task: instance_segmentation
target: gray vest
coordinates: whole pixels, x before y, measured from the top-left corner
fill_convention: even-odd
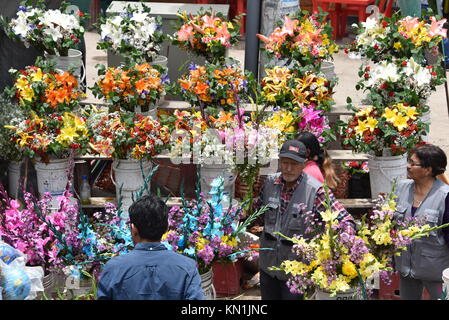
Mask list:
[[[442,271],[449,267],[449,249],[446,243],[441,230],[436,231],[432,231],[429,236],[414,240],[408,247],[406,251],[402,251],[400,256],[395,257],[396,270],[400,272],[402,276],[409,276],[413,278],[428,281],[442,281]],[[424,218],[426,223],[430,225],[431,227],[441,225],[445,208],[445,201],[446,197],[449,192],[449,186],[436,179],[431,189],[415,213],[415,217]],[[411,217],[411,209],[413,201],[414,181],[407,179],[398,183],[396,194],[398,196],[397,201],[397,215],[402,218]]]
[[[285,212],[281,215],[279,210],[280,206],[281,185],[275,185],[274,182],[280,176],[280,172],[267,177],[263,191],[263,204],[268,206],[269,210],[265,212],[264,225],[264,229],[260,237],[260,248],[271,248],[275,250],[260,250],[259,265],[262,270],[277,279],[286,281],[288,277],[284,272],[278,271],[270,271],[266,269],[273,266],[279,267],[283,260],[294,260],[298,258],[292,251],[292,242],[285,240],[274,233],[279,232],[289,237],[296,235],[303,235],[306,228],[304,224],[302,212],[298,209],[301,203],[306,204],[305,212],[312,210],[316,196],[316,192],[323,185],[318,180],[304,173],[301,181],[294,192]]]

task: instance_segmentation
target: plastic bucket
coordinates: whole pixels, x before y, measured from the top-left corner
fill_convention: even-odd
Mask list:
[[[168,58],[165,56],[159,55],[149,64],[154,65],[159,65],[165,68],[167,74],[168,72]],[[165,101],[165,95],[162,95],[160,99],[156,102],[157,107],[158,106],[162,105]]]
[[[158,109],[157,105],[154,105],[150,106],[148,111],[142,111],[142,108],[139,106],[135,108],[135,113],[141,114],[145,116],[150,116],[155,120],[157,120],[157,113]]]
[[[431,120],[430,111],[430,110],[421,115],[420,118],[422,122],[428,124],[430,129]],[[427,132],[427,135],[422,135],[421,138],[424,142],[428,142],[429,140],[429,135]]]
[[[443,286],[443,293],[445,294],[444,297],[445,300],[449,300],[449,268],[443,270],[442,274]]]
[[[329,61],[323,61],[321,65],[321,73],[324,74],[324,75],[327,80],[331,80],[337,78],[335,71],[335,66],[333,62]]]
[[[201,285],[204,296],[206,300],[215,300],[216,298],[216,292],[213,283],[213,271],[211,267],[210,270],[205,273],[201,274],[200,273],[201,279]]]
[[[397,0],[397,3],[400,9],[401,15],[404,16],[421,17],[421,0]]]
[[[315,301],[316,300],[357,300],[354,289],[351,289],[347,291],[343,292],[339,292],[334,296],[330,296],[332,295],[328,292],[324,291],[320,289],[316,289]]]
[[[20,174],[20,170],[22,162],[20,162],[10,161],[8,165],[8,192],[9,196],[13,198],[17,198],[18,188],[19,190]]]
[[[207,199],[211,196],[207,194],[211,191],[211,185],[214,179],[220,176],[224,178],[223,194],[227,196],[230,202],[234,197],[235,189],[235,184],[236,176],[235,172],[231,170],[229,166],[223,165],[208,165],[202,164],[200,169],[201,181],[201,190],[205,195]],[[229,203],[223,201],[223,205],[226,207]]]
[[[69,49],[68,56],[64,56],[44,54],[46,58],[56,63],[55,68],[65,71],[69,71],[69,67],[74,67],[75,69],[73,73],[78,79],[80,86],[84,82],[86,75],[85,67],[83,62],[82,55],[82,51],[74,49]]]
[[[44,192],[49,192],[53,198],[63,194],[67,185],[68,180],[69,160],[68,158],[66,159],[50,159],[49,163],[44,163],[36,160],[35,166],[37,178],[38,190],[41,196],[42,196]]]
[[[392,186],[395,179],[399,180],[407,178],[407,154],[402,154],[404,155],[396,156],[380,157],[370,156],[368,161],[369,173],[370,181],[371,193],[372,198],[376,198],[380,192],[387,193],[387,194],[391,192]]]
[[[131,159],[124,160],[114,160],[112,166],[115,177],[111,179],[116,187],[116,192],[117,202],[122,196],[122,207],[125,213],[132,204],[132,194],[140,190],[144,185],[144,178],[142,174],[142,170],[143,169],[144,176],[147,177],[151,171],[152,167],[152,163],[149,161],[143,161]],[[148,183],[148,190],[151,186],[150,180]],[[142,169],[141,168],[140,162],[142,165]],[[120,194],[120,188],[122,189]]]

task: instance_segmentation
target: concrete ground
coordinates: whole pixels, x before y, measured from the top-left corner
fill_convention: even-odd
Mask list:
[[[355,86],[358,80],[358,70],[362,60],[351,60],[342,50],[334,56],[335,72],[339,80],[335,90],[334,98],[336,102],[336,108],[343,109],[346,104],[346,97],[351,97],[354,105],[359,105],[364,96],[362,92],[356,91]],[[431,120],[429,142],[440,146],[449,156],[449,122],[448,109],[446,105],[446,97],[444,85],[438,87],[436,92],[431,95],[429,102],[431,109]],[[91,87],[97,79],[97,72],[94,66],[99,63],[103,64],[107,64],[107,59],[106,52],[96,49],[96,43],[99,39],[99,35],[93,32],[87,32],[85,36],[87,52],[86,60],[87,81],[88,87]],[[256,300],[260,299],[260,288],[258,284],[253,287],[244,291],[238,296],[219,298],[227,300]],[[230,50],[229,55],[244,64],[244,54],[245,42],[243,40],[237,47]],[[344,45],[352,40],[351,36],[337,41],[338,45]],[[89,93],[89,101],[98,101]]]

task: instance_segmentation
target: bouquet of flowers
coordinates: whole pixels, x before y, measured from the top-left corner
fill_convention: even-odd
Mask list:
[[[26,47],[32,46],[43,50],[49,54],[53,55],[68,56],[68,49],[75,48],[82,38],[85,30],[82,24],[89,17],[80,11],[75,15],[64,13],[68,7],[68,3],[63,1],[60,9],[54,10],[46,10],[45,0],[34,1],[28,0],[22,3],[17,12],[16,17],[9,22],[3,21],[3,25],[6,33],[11,39],[15,39],[23,42]],[[35,2],[35,7],[32,6]]]
[[[19,105],[27,111],[33,111],[42,116],[56,112],[72,112],[79,104],[80,99],[85,96],[78,86],[78,82],[73,74],[67,72],[57,73],[48,63],[42,63],[42,58],[38,57],[35,66],[28,66],[23,70],[19,71],[12,69],[9,71],[14,75],[15,83],[11,89],[5,89],[11,96],[15,96]]]
[[[425,104],[432,91],[435,91],[437,86],[444,83],[445,79],[444,71],[442,67],[438,65],[425,67],[416,62],[413,57],[409,59],[397,59],[392,62],[385,60],[378,63],[372,67],[361,65],[359,75],[362,79],[358,83],[356,87],[357,91],[362,89],[369,92],[369,98],[374,105],[386,105],[397,102],[403,102],[412,105],[421,106],[420,115],[429,109]]]
[[[178,81],[180,93],[183,98],[193,106],[200,107],[213,114],[217,114],[217,109],[221,109],[227,112],[236,110],[238,103],[249,99],[249,92],[255,85],[252,74],[240,68],[237,61],[230,59],[224,64],[207,64],[203,66],[196,65],[192,63],[189,68],[189,71],[181,77]]]
[[[380,262],[391,270],[393,266],[393,256],[400,255],[401,251],[406,250],[408,245],[414,240],[434,233],[438,230],[449,226],[449,224],[438,226],[432,226],[417,218],[411,217],[404,219],[396,215],[396,200],[397,196],[394,195],[395,184],[394,183],[392,192],[387,195],[380,194],[376,201],[376,205],[372,213],[363,216],[361,222],[358,234],[364,241],[372,253]],[[381,272],[381,276],[386,280],[386,274]]]
[[[27,264],[31,266],[42,266],[46,273],[59,270],[63,267],[63,262],[58,255],[59,252],[58,241],[51,229],[48,227],[47,222],[53,223],[61,232],[65,233],[65,240],[68,246],[77,246],[81,243],[76,237],[71,228],[65,229],[64,225],[74,223],[78,210],[77,205],[71,205],[67,199],[62,196],[58,199],[60,204],[57,210],[50,210],[50,206],[51,196],[47,192],[39,202],[29,192],[24,192],[24,202],[23,206],[18,200],[10,199],[0,183],[1,210],[0,219],[0,235],[5,242],[27,255]]]
[[[299,11],[294,14],[285,16],[283,22],[278,22],[278,27],[267,37],[259,34],[257,35],[265,44],[265,51],[270,57],[274,56],[281,59],[288,59],[289,63],[292,59],[295,64],[295,69],[299,69],[319,71],[323,60],[328,60],[332,59],[333,54],[338,51],[338,47],[332,39],[332,29],[329,23],[325,22],[325,14],[309,15],[307,11]]]
[[[164,37],[162,30],[162,21],[160,16],[154,17],[149,16],[151,9],[141,2],[140,7],[134,7],[129,4],[125,7],[125,11],[119,15],[108,17],[101,17],[99,24],[101,39],[97,45],[97,49],[109,49],[116,53],[139,63],[150,62],[159,54]]]
[[[365,174],[369,173],[368,162],[366,161],[347,161],[342,163],[342,168],[348,171],[351,176],[355,174]]]
[[[228,21],[222,13],[209,10],[205,11],[201,8],[199,12],[195,15],[185,13],[178,13],[178,23],[176,27],[176,31],[171,38],[173,44],[177,45],[182,49],[191,51],[200,56],[204,56],[209,63],[218,63],[225,58],[226,49],[239,42],[240,38],[240,23],[241,15],[237,16],[232,22]]]
[[[386,60],[391,61],[398,58],[413,58],[419,63],[424,63],[425,55],[426,51],[438,55],[438,45],[446,35],[447,30],[442,27],[447,19],[442,19],[437,21],[436,17],[431,17],[427,20],[416,17],[406,17],[402,18],[399,13],[395,13],[391,18],[383,17],[378,21],[373,18],[368,18],[366,22],[362,22],[360,27],[355,26],[357,35],[356,40],[347,48],[346,52],[357,52],[375,62]]]
[[[198,185],[196,190],[197,194],[196,198],[190,202],[186,202],[183,197],[183,207],[173,206],[169,212],[169,230],[162,238],[164,243],[168,248],[195,259],[197,262],[200,274],[207,272],[211,267],[214,262],[221,260],[234,261],[240,257],[245,257],[251,259],[257,255],[257,251],[242,245],[243,241],[240,240],[240,235],[245,232],[246,226],[261,214],[266,211],[266,208],[262,208],[244,221],[240,222],[243,217],[242,204],[239,208],[231,205],[225,209],[221,203],[225,196],[223,194],[223,187],[224,179],[221,177],[214,180],[212,189],[209,194],[213,197],[208,201],[200,191]]]
[[[117,111],[112,113],[97,110],[93,108],[87,121],[87,125],[90,135],[90,140],[89,145],[92,153],[110,157],[111,156],[115,159],[140,159],[145,158],[149,159],[158,154],[165,148],[167,148],[170,137],[167,127],[161,125],[159,121],[143,115],[130,112],[121,112]]]
[[[334,103],[332,96],[335,83],[332,83],[326,79],[311,72],[307,72],[302,75],[295,71],[284,67],[276,67],[270,69],[266,69],[266,75],[262,80],[262,99],[266,104],[275,106],[292,111],[300,109],[301,106],[308,105],[314,106],[315,109],[322,110],[328,112]]]
[[[62,115],[54,113],[45,118],[42,118],[33,113],[31,119],[27,119],[4,127],[11,130],[11,141],[17,145],[19,151],[30,158],[39,157],[45,162],[51,157],[58,158],[67,158],[71,150],[75,150],[81,154],[87,151],[89,141],[89,137],[85,118],[67,112]]]
[[[4,125],[9,125],[14,122],[19,123],[25,120],[25,115],[22,109],[15,103],[11,102],[5,93],[0,95],[0,113],[3,115],[0,118],[0,158],[5,160],[16,161],[20,161],[22,158],[22,154],[19,150],[17,145],[11,141],[11,133],[10,129],[5,128]]]
[[[428,125],[421,122],[419,118],[418,108],[401,103],[396,103],[383,109],[371,107],[363,109],[358,109],[355,115],[351,118],[342,127],[342,133],[343,145],[351,148],[357,152],[361,152],[372,153],[377,156],[382,156],[383,149],[391,149],[392,155],[400,155],[412,149],[421,140],[421,136],[426,134]]]
[[[116,68],[113,67],[106,69],[104,65],[100,65],[98,73],[101,77],[94,85],[91,89],[95,97],[99,98],[103,98],[112,105],[111,109],[115,111],[121,108],[133,112],[140,106],[142,112],[148,111],[151,105],[153,105],[165,94],[165,90],[164,86],[169,82],[168,77],[163,68],[157,65],[152,65],[145,63],[118,67]]]
[[[319,220],[310,213],[306,214],[306,219],[312,227],[308,230],[310,234],[317,234],[312,237],[295,235],[291,238],[280,234],[284,238],[294,243],[292,249],[296,256],[296,260],[284,260],[279,267],[273,266],[271,270],[283,271],[292,276],[287,280],[287,285],[292,293],[307,294],[311,288],[318,288],[334,295],[339,292],[344,292],[359,286],[364,289],[364,284],[366,280],[384,268],[383,264],[372,254],[362,238],[356,235],[348,229],[346,224],[337,220],[339,212],[332,210],[328,203],[327,210],[320,213]],[[315,221],[320,221],[318,228]]]

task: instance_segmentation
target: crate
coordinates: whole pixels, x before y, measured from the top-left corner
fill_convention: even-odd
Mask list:
[[[243,271],[243,267],[241,262],[238,260],[232,263],[227,263],[217,262],[213,264],[213,282],[217,295],[222,296],[229,296],[236,295],[240,294],[241,290],[241,282]]]

